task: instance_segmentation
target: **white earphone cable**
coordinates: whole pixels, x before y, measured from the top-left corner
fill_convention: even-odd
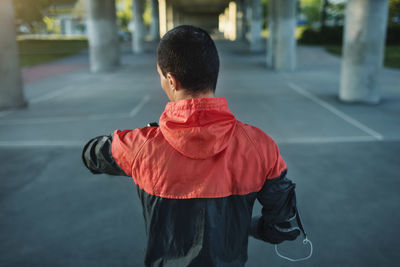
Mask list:
[[[310,254],[306,257],[297,259],[293,259],[282,255],[278,250],[278,245],[275,245],[275,251],[278,256],[289,261],[294,262],[303,261],[308,259],[311,258],[311,257],[313,253],[313,246],[311,241],[306,237],[305,238],[303,241],[303,244],[306,245],[307,245],[308,242],[310,245]]]

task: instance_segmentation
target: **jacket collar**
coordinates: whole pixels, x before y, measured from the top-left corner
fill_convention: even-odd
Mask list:
[[[160,118],[160,129],[167,142],[176,150],[187,157],[197,159],[203,159],[212,157],[226,148],[233,134],[236,124],[236,119],[229,109],[226,99],[222,97],[217,97],[213,98],[207,98],[187,99],[176,102],[170,102],[166,105],[165,109]]]

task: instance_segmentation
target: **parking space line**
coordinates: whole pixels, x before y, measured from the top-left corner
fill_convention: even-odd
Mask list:
[[[129,114],[130,117],[132,117],[136,116],[139,112],[144,106],[144,105],[148,103],[150,99],[150,96],[149,95],[145,95],[138,104],[139,105],[137,105],[133,108]]]
[[[292,138],[282,139],[276,138],[275,140],[279,145],[290,144],[288,145],[305,144],[332,144],[352,142],[352,143],[367,142],[375,142],[380,141],[372,136],[336,136],[332,137],[306,137]],[[16,140],[12,141],[0,141],[0,148],[42,148],[61,147],[82,148],[86,142],[81,141],[67,140],[52,141],[42,140]],[[399,141],[399,139],[385,139],[385,141]]]
[[[0,141],[0,147],[7,148],[16,148],[37,147],[82,147],[86,143],[82,141],[53,141],[37,140],[31,141],[25,140],[23,141]]]
[[[13,113],[15,111],[11,110],[6,110],[4,111],[0,111],[0,117],[3,117],[8,115],[9,114]]]
[[[25,125],[40,124],[55,123],[74,122],[78,122],[92,120],[98,120],[117,119],[130,118],[129,113],[110,113],[108,114],[99,114],[84,116],[85,115],[77,116],[62,116],[58,117],[36,118],[13,119],[0,120],[0,125]]]
[[[331,137],[305,137],[291,138],[279,140],[279,138],[275,139],[278,144],[319,144],[336,143],[357,142],[376,142],[377,140],[375,137],[371,136],[335,136]]]
[[[294,91],[307,98],[321,106],[334,114],[345,121],[378,140],[383,140],[383,135],[370,128],[353,118],[344,113],[333,106],[304,89],[299,86],[294,84],[290,82],[288,82],[289,87],[294,90]]]
[[[135,107],[128,113],[114,113],[98,114],[83,116],[62,116],[58,117],[36,118],[12,119],[8,119],[0,120],[0,125],[28,125],[37,124],[56,123],[73,122],[77,122],[91,120],[97,120],[120,119],[129,119],[137,115],[144,106],[148,103],[150,99],[150,95],[145,95]]]
[[[72,86],[66,86],[65,88],[50,92],[40,96],[32,98],[33,99],[28,100],[29,103],[37,103],[52,99],[72,90],[76,89],[76,87]]]

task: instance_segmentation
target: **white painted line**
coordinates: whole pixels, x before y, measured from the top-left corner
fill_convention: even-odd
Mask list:
[[[368,127],[355,119],[354,119],[349,116],[328,103],[309,92],[298,86],[290,82],[288,82],[289,87],[298,93],[318,104],[331,112],[345,121],[351,124],[369,135],[373,136],[376,140],[383,140],[383,135]]]
[[[149,95],[145,95],[138,104],[138,105],[133,108],[129,114],[130,117],[132,117],[136,116],[139,112],[144,106],[144,105],[148,103],[150,99],[150,96]]]
[[[128,113],[117,113],[99,114],[84,116],[85,115],[77,116],[62,116],[58,117],[36,118],[10,119],[0,120],[0,125],[28,125],[39,124],[56,123],[75,122],[79,122],[91,120],[100,120],[123,119],[128,119],[133,117],[137,115],[144,106],[150,101],[150,95],[145,95],[135,107]],[[59,95],[53,94],[52,97]],[[41,100],[40,101],[44,100],[44,98]]]
[[[316,144],[333,143],[337,143],[358,142],[376,142],[377,140],[375,137],[371,136],[339,136],[335,137],[305,137],[282,139],[283,140],[276,139],[277,144]]]
[[[35,141],[0,141],[0,147],[7,148],[15,148],[34,147],[81,147],[86,144],[84,143],[86,142],[78,141],[50,141],[39,140]]]
[[[51,92],[38,97],[33,98],[27,101],[30,103],[36,103],[51,99],[63,94],[71,90],[77,88],[72,86],[68,86],[62,89]]]
[[[91,120],[98,120],[119,119],[130,118],[130,113],[111,113],[109,114],[100,114],[84,116],[85,115],[79,116],[72,116],[40,118],[30,118],[18,119],[0,120],[0,125],[28,125],[39,124],[54,123],[77,122],[81,122]]]
[[[104,114],[90,115],[86,117],[86,119],[91,120],[101,120],[110,119],[125,118],[129,118],[129,114],[127,113],[113,113],[109,114]]]
[[[279,145],[284,144],[325,144],[346,143],[350,142],[354,143],[363,142],[377,142],[378,140],[371,136],[340,136],[336,137],[307,137],[301,138],[275,139]],[[0,141],[0,148],[37,148],[60,147],[73,147],[82,148],[86,142],[80,141],[70,141],[66,140],[56,141],[34,140],[25,140],[23,141]],[[387,141],[400,141],[400,139],[384,139]]]
[[[371,136],[341,136],[321,137],[315,136],[317,137],[302,137],[296,138],[280,139],[276,138],[275,140],[279,145],[290,144],[288,145],[305,144],[328,144],[351,143],[372,142],[376,142],[381,141]],[[0,148],[37,148],[60,147],[73,147],[82,148],[87,142],[81,141],[70,141],[66,140],[56,141],[32,140],[28,140],[20,141],[0,141]],[[386,139],[383,141],[400,142],[400,138],[384,138]]]
[[[0,111],[0,117],[3,117],[8,115],[9,114],[15,112],[12,110],[9,110],[5,111]]]

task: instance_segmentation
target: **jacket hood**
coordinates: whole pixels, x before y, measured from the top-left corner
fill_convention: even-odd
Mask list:
[[[236,124],[236,119],[229,109],[225,98],[219,97],[214,98],[209,98],[187,99],[176,102],[170,102],[166,105],[165,109],[160,118],[160,129],[164,137],[173,148],[185,156],[194,159],[203,159],[211,157],[222,151],[227,147],[234,132]]]

